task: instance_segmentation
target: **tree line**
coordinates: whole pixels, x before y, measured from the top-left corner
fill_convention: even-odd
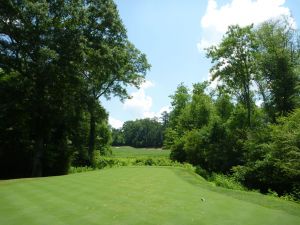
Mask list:
[[[156,118],[151,119],[147,118],[145,119],[140,119],[133,121],[126,121],[120,129],[112,129],[112,145],[116,146],[120,146],[125,145],[135,147],[151,147],[158,148],[162,147],[163,143],[163,135],[165,128],[164,124]]]
[[[207,56],[213,63],[211,70],[212,80],[217,80],[219,85],[215,88],[209,88],[209,82],[194,84],[191,92],[184,84],[180,84],[171,99],[172,111],[170,112],[164,140],[164,148],[171,148],[171,158],[181,162],[188,162],[199,167],[203,174],[210,174],[215,172],[228,174],[249,188],[259,190],[265,193],[271,190],[281,195],[288,194],[300,200],[300,74],[300,40],[298,31],[292,28],[285,18],[266,22],[256,27],[250,26],[243,27],[235,26],[230,26],[219,45],[206,49]]]
[[[108,150],[111,140],[111,136],[107,121],[108,114],[99,102],[100,97],[107,98],[114,96],[124,99],[128,97],[126,89],[127,85],[138,87],[143,82],[146,72],[150,68],[145,55],[138,50],[127,38],[126,30],[119,16],[115,3],[111,0],[54,1],[50,0],[31,1],[25,0],[18,1],[10,0],[0,2],[0,151],[0,162],[1,178],[56,175],[66,173],[70,164],[79,165],[90,165],[95,147],[104,153]]]

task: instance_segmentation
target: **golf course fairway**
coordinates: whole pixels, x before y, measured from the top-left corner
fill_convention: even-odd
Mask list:
[[[215,187],[187,169],[170,167],[121,167],[63,176],[41,178],[0,181],[0,224],[6,225],[13,224],[36,224],[40,225],[49,224],[53,225],[66,224],[78,224],[82,225],[95,224],[106,224],[125,225],[144,224],[218,225],[300,225],[300,208],[299,204],[252,192],[236,191]]]

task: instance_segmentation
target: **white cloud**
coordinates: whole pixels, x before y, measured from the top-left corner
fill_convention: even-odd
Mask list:
[[[170,106],[166,106],[162,107],[158,112],[147,111],[143,112],[143,118],[152,118],[157,117],[157,118],[161,117],[161,114],[165,111],[169,113],[171,110]]]
[[[131,93],[131,99],[129,99],[125,100],[124,107],[124,109],[131,109],[141,113],[145,111],[149,111],[152,106],[152,97],[147,95],[146,96],[145,90],[149,88],[154,86],[154,84],[150,81],[146,81],[146,82],[142,84],[140,89],[135,92]]]
[[[141,85],[141,89],[146,89],[152,87],[156,86],[153,84],[155,83],[150,82],[152,81],[147,80]]]
[[[110,116],[109,117],[109,123],[113,128],[117,128],[117,129],[122,127],[124,122],[121,121]]]
[[[226,31],[229,25],[237,24],[241,26],[251,25],[252,23],[256,25],[260,23],[273,18],[277,18],[283,15],[288,17],[290,22],[294,28],[296,25],[296,21],[291,17],[291,13],[288,8],[284,6],[285,0],[232,0],[227,4],[219,7],[216,0],[209,0],[207,8],[205,14],[201,20],[201,26],[203,29],[203,35],[201,41],[196,45],[201,52],[205,48],[217,43],[221,40],[222,36]]]
[[[157,117],[158,119],[161,115],[161,113],[165,111],[170,112],[171,110],[169,106],[165,106],[161,108],[158,112],[155,112],[151,110],[153,104],[153,100],[151,96],[147,95],[146,90],[147,89],[155,86],[153,82],[146,80],[141,86],[141,88],[135,92],[131,93],[131,99],[126,99],[123,106],[125,110],[129,110],[132,111],[137,114],[137,118],[152,118]]]

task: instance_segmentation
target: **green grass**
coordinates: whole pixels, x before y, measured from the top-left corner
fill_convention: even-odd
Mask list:
[[[119,147],[112,147],[113,156],[111,157],[122,158],[126,158],[145,157],[169,157],[170,153],[170,150],[163,150],[160,148],[135,148],[127,146],[123,146]]]
[[[4,181],[0,181],[0,224],[57,224],[128,224],[132,225],[149,224],[172,224],[222,225],[296,225],[300,224],[300,208],[298,204],[255,193],[229,190],[215,187],[200,177],[183,168],[165,167],[122,167],[75,174],[65,176],[31,179],[24,179]]]

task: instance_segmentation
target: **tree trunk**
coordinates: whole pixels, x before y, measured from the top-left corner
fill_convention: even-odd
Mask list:
[[[247,106],[248,120],[248,125],[251,129],[251,104],[249,96],[248,95]]]
[[[43,174],[43,169],[42,171],[43,166],[42,165],[43,149],[44,141],[42,137],[42,136],[39,135],[36,139],[35,142],[34,150],[33,163],[32,173],[32,177],[41,177]]]
[[[95,120],[94,109],[90,110],[90,124],[89,139],[88,152],[90,164],[92,163],[93,151],[94,151],[95,143],[95,126],[96,128]]]

